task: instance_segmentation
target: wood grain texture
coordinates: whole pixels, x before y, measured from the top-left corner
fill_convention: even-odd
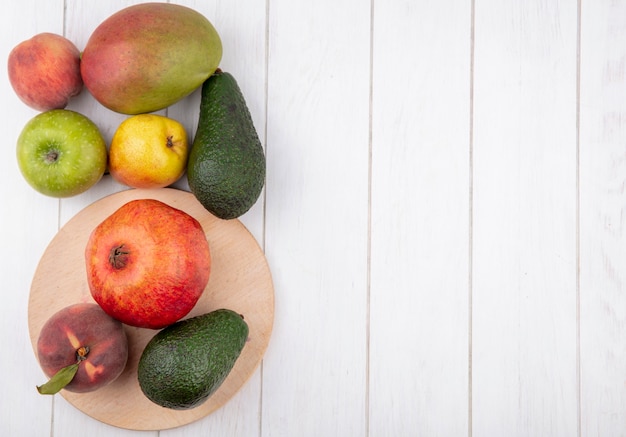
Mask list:
[[[464,435],[469,429],[469,292],[470,97],[471,25],[470,3],[465,1],[407,2],[376,2],[374,8],[373,39],[372,162],[371,189],[371,272],[369,397],[370,435]]]
[[[576,189],[576,58],[577,12],[575,2],[522,2],[477,1],[475,10],[473,220],[472,430],[475,435],[505,435],[510,436],[555,435],[577,435],[577,412]]]
[[[580,327],[581,429],[583,436],[626,435],[626,298],[626,279],[624,267],[626,263],[625,225],[626,139],[626,2],[600,1],[592,5],[582,2],[580,70],[581,79],[580,96]]]
[[[264,363],[262,433],[266,436],[314,436],[327,435],[360,436],[366,433],[366,350],[368,170],[369,58],[370,12],[368,2],[352,1],[337,2],[326,0],[319,2],[271,0],[269,12],[268,107],[267,144],[266,254],[272,266],[276,289],[277,325]]]
[[[22,105],[9,86],[5,71],[0,71],[1,112],[9,157],[1,161],[0,239],[5,246],[0,276],[3,301],[0,325],[0,371],[9,376],[0,410],[0,435],[88,435],[98,437],[229,435],[266,437],[336,435],[353,437],[397,435],[540,436],[626,436],[626,386],[623,207],[626,81],[626,3],[621,0],[544,1],[492,0],[290,2],[283,0],[173,0],[196,8],[213,20],[224,41],[223,66],[236,75],[268,154],[268,173],[264,196],[242,220],[265,250],[276,281],[275,331],[261,367],[224,407],[188,426],[157,432],[135,432],[105,425],[82,413],[62,398],[42,398],[33,387],[44,377],[33,357],[27,330],[28,292],[38,259],[58,229],[82,209],[105,196],[125,189],[107,176],[89,192],[61,201],[36,194],[22,179],[10,149],[21,128],[36,112]],[[32,0],[4,4],[0,46],[5,60],[14,44],[43,30],[64,33],[81,47],[100,20],[137,0],[98,2]],[[108,141],[124,117],[100,107],[87,92],[69,104],[96,121]],[[191,134],[196,131],[199,92],[161,112],[181,120]],[[185,190],[185,178],[175,185]]]

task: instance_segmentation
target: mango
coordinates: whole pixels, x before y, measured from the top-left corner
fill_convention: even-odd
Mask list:
[[[220,37],[212,23],[205,16],[190,8],[172,3],[141,3],[121,9],[102,22],[89,37],[81,57],[81,73],[84,85],[98,102],[115,112],[132,115],[157,111],[170,106],[193,92],[216,70],[222,57],[222,45]]]

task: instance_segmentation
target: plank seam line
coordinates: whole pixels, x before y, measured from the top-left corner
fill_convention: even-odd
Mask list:
[[[369,57],[369,94],[368,98],[369,102],[368,127],[368,181],[367,194],[368,198],[367,203],[367,238],[366,261],[366,308],[365,333],[366,337],[365,352],[365,384],[364,417],[365,436],[370,437],[370,358],[371,352],[370,348],[371,336],[370,326],[371,316],[371,256],[372,244],[371,239],[372,229],[372,169],[373,165],[372,161],[373,149],[373,103],[374,105],[373,90],[374,60],[374,18],[375,0],[370,0],[370,24]]]
[[[264,103],[263,138],[265,145],[265,154],[267,158],[268,147],[267,134],[268,134],[269,82],[269,63],[270,41],[270,0],[266,0],[265,9],[265,40],[264,44],[265,48],[264,59]],[[261,360],[260,367],[259,405],[258,412],[258,433],[259,437],[263,436],[263,418],[264,382],[264,360]],[[262,217],[262,247],[264,254],[266,250],[267,214],[267,186],[263,194]]]
[[[468,437],[472,437],[473,432],[473,341],[473,259],[473,192],[474,188],[473,179],[473,174],[474,170],[473,161],[474,134],[473,130],[474,120],[474,71],[475,27],[475,0],[472,0],[470,6],[470,38],[469,99],[469,120],[468,157],[469,175],[468,204],[469,208],[468,215],[468,347],[468,412]]]
[[[575,244],[576,269],[575,273],[576,293],[576,378],[577,436],[581,437],[582,431],[581,382],[581,369],[580,302],[581,295],[580,282],[580,174],[580,130],[581,82],[581,24],[582,0],[577,0],[577,19],[576,42],[576,118],[575,123],[576,171],[576,192]]]

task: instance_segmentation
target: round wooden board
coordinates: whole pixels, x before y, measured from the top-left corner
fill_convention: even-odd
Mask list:
[[[249,327],[249,339],[230,374],[217,391],[203,404],[193,409],[181,411],[166,409],[151,402],[142,393],[137,380],[137,364],[144,347],[157,331],[125,326],[130,346],[128,363],[125,370],[117,380],[105,387],[90,393],[77,394],[63,390],[59,393],[74,406],[95,419],[117,427],[135,430],[161,430],[181,426],[203,418],[223,405],[238,391],[253,374],[261,361],[269,342],[274,321],[274,290],[270,271],[265,257],[256,240],[239,220],[221,220],[208,213],[190,192],[170,188],[152,190],[132,189],[105,197],[82,210],[62,227],[46,249],[38,265],[31,285],[28,313],[30,337],[36,356],[36,343],[42,326],[52,314],[64,307],[77,302],[93,302],[87,283],[84,259],[84,250],[90,234],[99,223],[128,201],[143,198],[156,199],[189,213],[201,223],[210,245],[212,260],[211,275],[204,293],[188,317],[202,314],[221,308],[229,308],[242,314]],[[44,380],[33,383],[41,385]]]

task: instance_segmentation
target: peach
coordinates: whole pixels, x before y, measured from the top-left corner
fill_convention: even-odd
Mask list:
[[[69,391],[79,393],[90,392],[101,388],[117,379],[124,369],[128,358],[128,340],[122,323],[110,317],[95,303],[77,303],[64,308],[52,315],[43,326],[37,341],[37,352],[40,365],[45,374],[50,378],[63,368],[78,362],[78,369],[72,380],[64,388]]]
[[[71,98],[79,94],[83,88],[83,83],[80,71],[80,52],[73,42],[58,34],[44,32],[20,43],[12,49],[8,57],[8,74],[9,80],[16,94],[25,104],[34,109],[41,111],[65,108]]]

